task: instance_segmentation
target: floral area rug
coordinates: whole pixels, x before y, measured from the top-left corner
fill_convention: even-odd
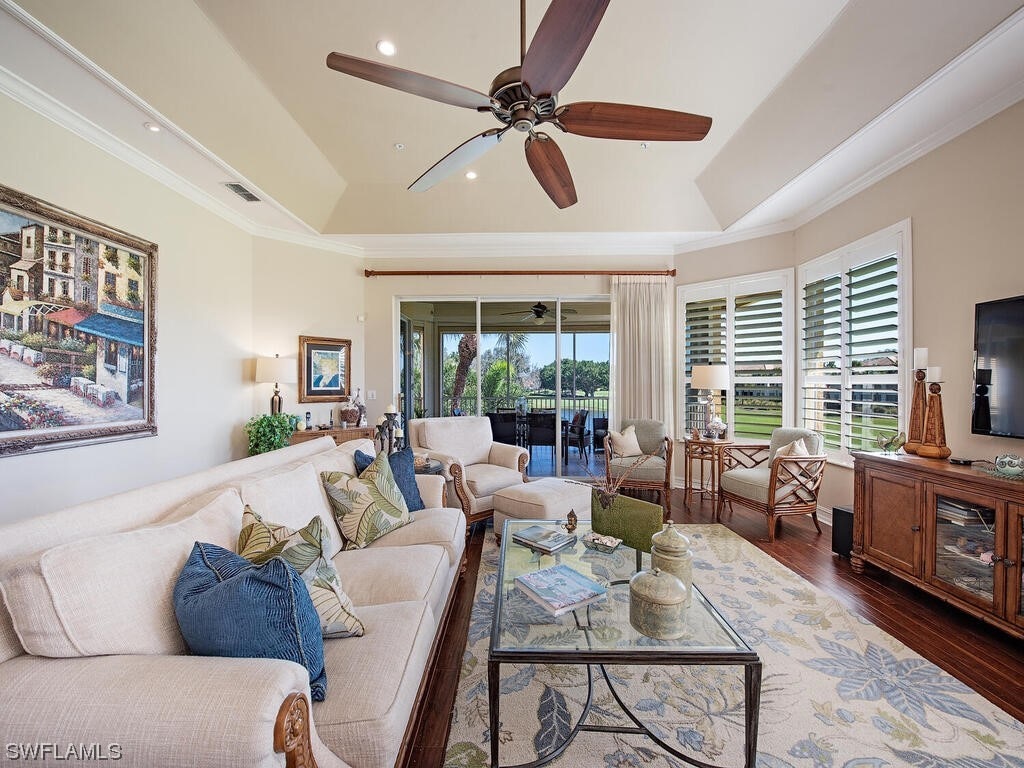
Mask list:
[[[932,768],[1024,768],[1024,725],[720,524],[681,526],[692,542],[695,583],[762,659],[763,671],[757,768],[879,768],[886,766]],[[743,766],[744,712],[742,667],[721,666],[688,667],[616,666],[607,668],[620,695],[659,737],[695,759],[721,766]],[[586,666],[534,665],[501,666],[500,763],[504,766],[526,763],[562,742],[583,709],[587,691]],[[481,768],[489,764],[487,661],[498,557],[493,531],[487,531],[446,758],[446,767]],[[685,765],[643,736],[581,731],[566,751],[551,764],[558,767],[631,768]],[[588,723],[629,725],[595,667],[594,700]],[[550,621],[544,632],[576,631],[571,613]]]

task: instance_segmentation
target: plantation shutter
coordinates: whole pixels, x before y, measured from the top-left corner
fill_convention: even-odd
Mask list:
[[[844,418],[849,438],[848,447],[852,450],[861,450],[873,446],[877,435],[894,435],[899,431],[898,410],[899,380],[899,347],[898,260],[894,254],[850,269],[846,274],[847,308],[846,365],[850,389],[850,407]]]
[[[735,437],[768,440],[773,429],[783,425],[783,378],[784,314],[783,290],[779,289],[735,297],[734,305],[733,328],[733,433]]]
[[[699,391],[692,388],[688,382],[694,365],[724,364],[726,360],[727,330],[727,300],[724,295],[720,297],[689,302],[685,303],[685,375],[687,379],[684,398],[685,430],[703,426],[703,408],[697,402]]]
[[[839,273],[813,281],[804,286],[803,303],[802,368],[804,380],[802,391],[803,426],[823,435],[826,447],[837,450],[841,448],[841,412],[842,408],[841,377],[842,324],[841,319],[841,282]]]

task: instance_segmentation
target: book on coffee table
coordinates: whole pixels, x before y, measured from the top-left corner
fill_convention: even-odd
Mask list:
[[[533,525],[511,534],[513,541],[545,554],[549,554],[576,543],[577,539],[576,535],[570,535],[548,526]]]
[[[515,581],[520,590],[551,612],[556,617],[574,609],[604,599],[608,589],[566,565],[560,564],[555,566],[516,576]]]

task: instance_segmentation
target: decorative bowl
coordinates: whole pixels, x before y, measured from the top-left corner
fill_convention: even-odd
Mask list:
[[[611,553],[620,545],[622,540],[615,537],[601,535],[590,531],[581,538],[586,548],[606,553]]]
[[[1015,477],[1024,473],[1024,458],[1013,454],[1003,454],[996,457],[995,462],[996,471],[1006,476]]]

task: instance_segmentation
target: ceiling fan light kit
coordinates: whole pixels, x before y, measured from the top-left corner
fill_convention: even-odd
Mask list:
[[[549,134],[536,129],[547,123],[567,133],[596,138],[636,141],[700,141],[710,130],[712,118],[672,110],[605,102],[578,102],[559,106],[558,94],[572,76],[596,33],[610,0],[552,0],[529,46],[525,49],[525,0],[521,0],[520,27],[522,56],[520,66],[509,67],[494,78],[488,94],[430,76],[335,52],[327,56],[327,66],[336,71],[443,103],[492,114],[503,126],[485,131],[460,144],[420,176],[408,189],[422,192],[470,164],[498,144],[509,129],[526,133],[525,151],[527,163],[541,187],[560,209],[577,203],[576,189],[563,154]]]

